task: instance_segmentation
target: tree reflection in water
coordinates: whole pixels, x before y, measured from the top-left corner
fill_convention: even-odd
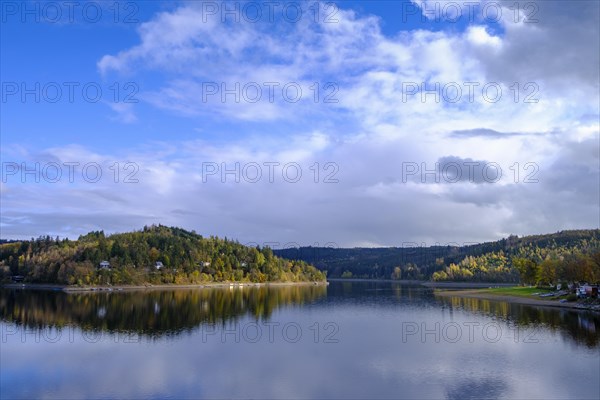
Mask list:
[[[171,335],[193,330],[203,324],[225,324],[249,316],[257,320],[268,320],[275,309],[285,306],[306,304],[325,296],[328,287],[320,285],[310,286],[300,286],[184,289],[107,292],[68,293],[53,291],[14,290],[6,289],[0,290],[0,319],[31,329],[61,328],[69,326],[74,326],[84,330],[133,333],[150,336]]]
[[[534,328],[542,326],[554,332],[559,332],[566,339],[591,348],[600,347],[600,315],[590,311],[532,306],[492,300],[460,297],[438,297],[438,300],[455,309],[461,309],[483,315],[491,315],[521,328]]]

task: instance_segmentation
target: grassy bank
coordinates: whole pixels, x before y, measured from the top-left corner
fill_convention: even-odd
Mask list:
[[[422,284],[423,286],[432,288],[447,289],[454,289],[485,288],[508,287],[513,287],[515,283],[506,283],[484,282],[463,282],[445,281],[441,282],[431,281],[427,281]]]
[[[512,287],[503,287],[483,289],[480,292],[485,293],[500,295],[505,295],[522,297],[529,298],[539,298],[539,294],[551,293],[554,291],[548,288],[528,287],[514,286]]]
[[[452,297],[475,298],[485,300],[499,301],[537,306],[569,308],[582,309],[600,312],[600,301],[592,299],[573,301],[565,301],[567,295],[543,297],[539,294],[552,293],[553,291],[548,289],[533,287],[524,287],[504,287],[481,289],[459,290],[442,290],[438,289],[434,291],[435,296],[448,297]]]

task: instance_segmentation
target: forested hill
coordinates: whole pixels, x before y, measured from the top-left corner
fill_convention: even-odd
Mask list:
[[[396,279],[425,279],[461,281],[530,282],[535,283],[552,280],[563,280],[600,281],[600,230],[572,230],[549,234],[520,237],[512,236],[498,241],[464,246],[443,246],[421,247],[410,246],[385,248],[352,248],[306,247],[276,250],[275,254],[287,258],[304,260],[327,272],[328,277]]]
[[[303,261],[291,261],[275,256],[270,248],[257,248],[244,246],[234,241],[212,237],[206,238],[183,229],[163,226],[151,226],[138,231],[107,236],[101,231],[91,232],[74,240],[45,237],[24,241],[19,241],[0,244],[0,280],[7,282],[14,276],[23,276],[26,282],[88,285],[93,284],[119,284],[170,283],[179,284],[232,281],[243,282],[292,281],[325,281],[325,274]]]

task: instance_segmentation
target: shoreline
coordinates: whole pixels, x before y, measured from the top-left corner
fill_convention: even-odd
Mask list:
[[[407,285],[420,285],[427,281],[419,280],[403,280],[381,279],[357,278],[329,278],[328,281],[331,282],[364,282],[387,283],[397,283]]]
[[[168,284],[160,284],[154,285],[150,284],[140,285],[120,285],[108,286],[104,285],[84,287],[65,285],[23,283],[13,283],[0,285],[0,289],[13,289],[30,290],[53,291],[60,291],[68,293],[81,292],[114,292],[150,290],[196,289],[227,288],[261,287],[278,286],[325,286],[329,285],[329,281],[308,281],[306,282],[266,282],[262,283],[244,282],[210,282],[199,284],[186,284],[182,285]]]
[[[363,282],[386,283],[395,283],[405,285],[421,286],[434,289],[481,289],[485,289],[495,287],[513,287],[516,283],[479,282],[436,282],[424,280],[398,280],[390,279],[350,278],[328,278],[328,282],[354,282],[359,283]]]
[[[484,292],[480,290],[437,290],[433,292],[435,296],[446,297],[450,297],[473,298],[482,300],[499,301],[517,304],[548,307],[564,308],[576,310],[600,312],[600,306],[589,306],[580,304],[576,302],[567,302],[561,303],[554,300],[547,300],[524,297],[507,295],[501,295]]]

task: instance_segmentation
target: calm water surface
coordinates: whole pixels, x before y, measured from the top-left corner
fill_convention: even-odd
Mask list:
[[[600,399],[600,318],[598,314],[518,305],[474,299],[436,298],[430,289],[389,283],[333,282],[328,287],[312,286],[301,287],[201,289],[71,294],[20,290],[0,290],[1,347],[0,354],[0,398],[362,398],[455,399],[489,398],[526,399]]]

